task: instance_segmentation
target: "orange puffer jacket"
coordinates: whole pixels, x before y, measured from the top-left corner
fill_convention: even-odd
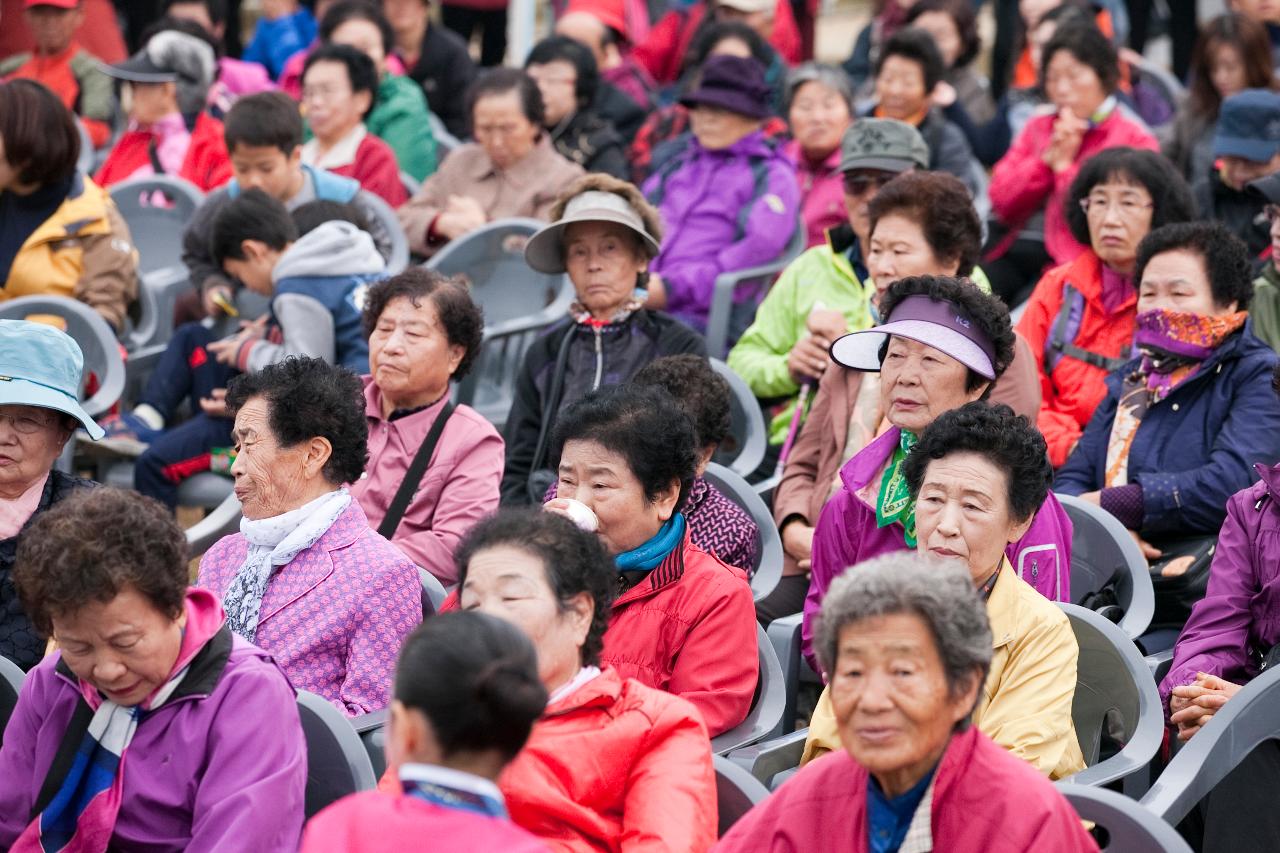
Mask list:
[[[1136,289],[1130,293],[1109,313],[1102,303],[1102,263],[1093,251],[1084,251],[1072,262],[1049,270],[1037,284],[1016,329],[1027,340],[1037,360],[1043,394],[1037,424],[1048,445],[1050,460],[1055,468],[1062,466],[1107,391],[1103,378],[1126,357],[1133,339],[1136,314]],[[1078,294],[1063,308],[1068,285]],[[1061,340],[1067,351],[1059,350],[1055,343]]]

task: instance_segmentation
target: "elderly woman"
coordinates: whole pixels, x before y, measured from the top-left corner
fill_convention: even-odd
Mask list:
[[[483,336],[483,316],[463,284],[422,268],[412,268],[371,287],[364,297],[364,324],[370,347],[370,375],[363,377],[369,452],[364,474],[349,489],[372,525],[417,564],[449,586],[457,582],[452,555],[461,537],[479,520],[497,508],[505,445],[494,427],[472,408],[448,401],[451,383],[465,377],[479,354]]]
[[[40,516],[21,543],[15,580],[25,606],[41,632],[52,637],[59,647],[28,675],[8,724],[0,759],[0,849],[25,850],[296,850],[303,821],[307,773],[306,748],[290,681],[269,655],[233,634],[214,595],[189,586],[185,536],[162,505],[132,492],[104,488],[78,493]],[[269,808],[246,808],[247,803],[269,804]]]
[[[823,608],[819,646],[826,670],[831,674],[831,695],[842,748],[811,764],[735,824],[716,849],[725,853],[829,849],[831,838],[842,838],[842,848],[857,852],[904,849],[906,836],[930,838],[931,849],[961,852],[999,850],[1097,851],[1097,846],[1069,804],[1040,773],[990,740],[970,720],[992,666],[993,633],[971,573],[956,560],[939,564],[917,555],[895,554],[859,566],[837,579]]]
[[[123,82],[123,99],[129,119],[127,129],[115,143],[95,178],[104,187],[132,178],[149,176],[158,173],[181,177],[207,193],[230,180],[233,173],[220,122],[205,111],[206,97],[217,74],[216,53],[206,41],[178,30],[164,30],[154,35],[136,55],[125,62],[103,68],[111,76]]]
[[[508,68],[495,68],[484,72],[468,90],[469,111],[475,143],[459,146],[397,213],[413,252],[430,257],[445,244],[472,231],[493,220],[508,217],[530,217],[546,219],[561,189],[583,174],[582,168],[556,153],[544,129],[544,105],[538,86],[525,72]]]
[[[302,160],[306,165],[355,179],[364,190],[378,196],[394,207],[404,203],[407,197],[396,156],[388,144],[370,132],[365,123],[377,98],[377,71],[369,57],[350,45],[329,44],[319,47],[308,56],[303,71],[302,103],[313,138],[302,146]]]
[[[802,429],[787,459],[773,502],[774,516],[782,531],[786,558],[783,581],[773,595],[759,604],[763,619],[800,611],[808,586],[807,578],[815,526],[826,500],[840,487],[840,467],[880,433],[885,413],[880,401],[879,377],[831,364],[824,351],[816,359],[809,353],[793,352],[787,362],[822,379],[811,385],[816,392],[808,416],[809,428]],[[982,228],[965,187],[957,179],[944,173],[912,172],[890,180],[871,201],[868,210],[868,275],[867,299],[870,311],[883,311],[883,293],[901,277],[919,275],[970,275],[983,282],[977,267]],[[991,400],[1008,404],[1017,411],[1033,417],[1039,402],[1033,357],[1016,335],[1013,362],[992,388]],[[850,325],[853,330],[870,326],[870,316],[860,325]]]
[[[506,426],[506,457],[501,489],[503,505],[539,503],[556,476],[548,467],[549,442],[558,413],[592,389],[627,382],[649,361],[667,355],[690,353],[706,356],[705,343],[697,333],[665,314],[643,308],[650,262],[657,253],[663,230],[657,212],[632,184],[596,173],[576,181],[561,195],[550,214],[555,221],[534,235],[525,247],[526,262],[541,273],[569,275],[577,297],[568,317],[536,340],[525,354]]]
[[[751,592],[744,569],[731,567],[692,543],[683,511],[694,482],[699,453],[692,424],[668,393],[659,388],[636,386],[595,391],[566,411],[557,427],[555,443],[559,451],[557,497],[545,507],[565,514],[597,534],[615,562],[617,591],[602,659],[624,676],[688,699],[699,709],[712,738],[741,723],[751,708],[757,681],[756,630]]]
[[[137,294],[137,257],[127,226],[106,191],[76,170],[81,144],[74,116],[55,95],[37,82],[18,79],[0,84],[0,300],[36,295],[55,295],[77,299],[95,309],[117,332],[123,330],[128,307]]]
[[[1015,339],[1004,304],[965,281],[954,277],[925,275],[901,279],[891,286],[881,302],[885,323],[877,328],[844,336],[832,346],[832,360],[852,370],[879,374],[879,386],[873,400],[878,406],[874,419],[858,418],[858,404],[847,427],[857,448],[861,429],[870,440],[839,469],[839,484],[821,512],[812,538],[810,583],[804,605],[803,635],[806,655],[811,656],[814,621],[829,584],[844,568],[883,553],[917,547],[916,501],[910,494],[904,470],[905,459],[923,430],[943,413],[987,396],[994,381],[1002,377],[1013,358]],[[1054,497],[1048,494],[1023,536],[1006,548],[1017,575],[1050,600],[1068,600],[1071,523]],[[876,429],[882,417],[890,426],[885,432]],[[818,481],[816,488],[832,489],[829,481]]]
[[[393,797],[374,791],[355,794],[327,808],[309,822],[301,849],[305,853],[373,853],[416,848],[430,837],[432,849],[495,851],[506,853],[546,853],[546,846],[527,832],[509,823],[502,793],[495,783],[500,772],[519,754],[546,705],[549,694],[539,678],[537,654],[528,637],[512,622],[475,611],[447,613],[426,621],[407,638],[399,656],[387,731],[387,765],[398,768],[399,789]]]
[[[215,592],[226,606],[230,630],[268,651],[298,688],[315,692],[352,717],[387,707],[396,652],[403,637],[423,619],[420,582],[414,564],[370,526],[365,513],[343,485],[360,479],[366,455],[365,403],[358,378],[317,358],[292,358],[230,381],[226,405],[235,418],[233,438],[237,455],[231,469],[243,513],[240,532],[218,542],[201,559],[197,583]]]
[[[556,850],[578,853],[625,849],[632,839],[644,839],[663,851],[703,851],[716,839],[714,772],[706,725],[692,704],[627,676],[601,656],[617,582],[610,560],[599,540],[553,512],[506,511],[480,523],[464,540],[458,554],[461,607],[505,618],[520,627],[535,644],[540,678],[551,699],[524,748],[497,780],[514,822],[547,841]]]
[[[995,168],[988,188],[992,207],[1002,228],[989,255],[1001,261],[987,266],[996,293],[1013,305],[1023,290],[1038,280],[1046,264],[1067,264],[1087,247],[1069,228],[1066,200],[1077,172],[1086,160],[1106,148],[1125,146],[1158,151],[1156,140],[1139,120],[1118,103],[1116,93],[1120,74],[1118,58],[1110,40],[1089,23],[1061,24],[1041,52],[1041,83],[1055,110],[1029,120]],[[1043,231],[1043,241],[1020,235],[1028,230]],[[1043,213],[1042,230],[1031,219]]]
[[[94,440],[102,437],[103,431],[84,411],[77,400],[82,383],[83,355],[73,339],[52,327],[26,321],[0,320],[0,374],[8,378],[0,384],[0,654],[26,671],[37,664],[46,645],[20,604],[13,583],[17,547],[34,521],[47,510],[94,483],[54,470],[54,465],[75,429],[82,426]]]
[[[807,63],[791,72],[787,86],[787,113],[792,139],[784,147],[784,151],[797,165],[796,175],[801,195],[801,215],[807,230],[806,246],[812,247],[826,244],[828,230],[845,223],[847,215],[844,201],[841,141],[853,118],[853,101],[848,79],[837,67]]]
[[[1107,393],[1055,481],[1055,489],[1100,504],[1136,535],[1148,559],[1160,559],[1162,550],[1145,540],[1216,534],[1223,522],[1229,497],[1255,481],[1254,462],[1270,465],[1280,460],[1280,408],[1269,385],[1276,354],[1253,334],[1246,320],[1252,292],[1249,255],[1241,241],[1216,222],[1167,225],[1149,234],[1139,248],[1133,279],[1138,283],[1135,357],[1106,378]],[[1190,558],[1182,557],[1163,567],[1167,575],[1186,570]]]
[[[970,121],[985,124],[994,117],[996,109],[992,99],[989,82],[973,66],[982,48],[982,41],[973,4],[964,0],[920,0],[910,7],[904,24],[928,32],[942,58],[945,70],[935,95],[948,86]]]
[[[1071,717],[1079,649],[1066,615],[1018,577],[1004,550],[1022,536],[1047,495],[1052,471],[1045,458],[1045,442],[1028,420],[1006,407],[974,402],[942,415],[925,430],[906,461],[905,471],[911,494],[917,501],[918,552],[963,563],[985,603],[995,646],[989,672],[971,721],[984,734],[1052,779],[1062,779],[1085,768]],[[841,746],[828,688],[816,708],[806,744],[806,760]]]
[[[758,266],[782,254],[797,226],[800,198],[793,162],[766,140],[762,128],[771,112],[763,68],[752,58],[716,54],[704,63],[697,87],[680,98],[689,110],[693,140],[679,155],[663,164],[643,185],[645,196],[659,209],[669,231],[653,264],[654,279],[649,305],[664,308],[696,328],[705,329],[716,277],[725,272]],[[730,339],[735,339],[748,326],[755,302],[739,291],[730,326]]]
[[[589,172],[603,172],[622,179],[630,176],[625,151],[625,143],[612,121],[595,106],[601,87],[600,71],[592,51],[587,45],[567,36],[556,34],[534,44],[525,61],[525,70],[538,84],[545,107],[545,127],[557,151]]]
[[[1118,146],[1087,159],[1072,183],[1066,204],[1066,218],[1076,240],[1091,246],[1074,260],[1046,273],[1036,287],[1018,324],[1018,331],[1029,343],[1038,368],[1042,400],[1037,422],[1048,443],[1051,463],[1062,466],[1106,392],[1104,377],[1129,359],[1138,301],[1132,281],[1138,246],[1147,234],[1167,223],[1190,221],[1195,215],[1190,189],[1168,160],[1151,151]]]

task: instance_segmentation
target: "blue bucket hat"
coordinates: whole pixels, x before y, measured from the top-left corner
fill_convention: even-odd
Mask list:
[[[1233,156],[1260,163],[1270,161],[1280,149],[1280,93],[1262,89],[1247,89],[1226,99],[1222,104],[1212,151],[1214,157]]]
[[[83,354],[76,341],[60,330],[44,324],[19,320],[0,320],[0,405],[24,405],[51,409],[70,415],[80,422],[94,441],[102,438],[105,432],[82,408],[78,400],[83,374]]]

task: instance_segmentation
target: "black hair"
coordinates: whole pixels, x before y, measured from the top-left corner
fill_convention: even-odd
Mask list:
[[[945,301],[954,304],[992,344],[994,351],[993,369],[997,380],[1012,362],[1016,342],[1007,307],[998,297],[983,292],[968,278],[924,275],[902,278],[890,285],[882,300],[881,311],[884,323],[889,322],[893,311],[906,297],[923,294],[936,301]],[[991,381],[969,368],[965,390],[971,391]],[[990,392],[989,385],[983,397]],[[882,347],[881,360],[885,353]]]
[[[430,723],[434,737],[446,759],[456,754],[497,750],[508,763],[520,752],[549,698],[539,678],[536,652],[529,638],[509,621],[474,611],[454,611],[428,618],[405,639],[398,658],[393,691],[394,698],[409,708],[422,712]]]
[[[1167,223],[1189,221],[1195,218],[1195,206],[1191,190],[1183,177],[1167,158],[1156,152],[1128,147],[1116,147],[1103,150],[1084,161],[1072,182],[1064,202],[1064,212],[1073,237],[1087,247],[1091,239],[1086,212],[1079,205],[1097,185],[1113,181],[1140,186],[1148,192],[1153,202],[1151,231]]]
[[[373,24],[378,29],[383,45],[384,55],[391,56],[395,46],[395,37],[393,28],[378,6],[365,0],[343,0],[328,9],[318,25],[318,36],[321,42],[326,44],[331,42],[334,31],[349,21],[366,21]]]
[[[303,236],[326,222],[333,221],[343,221],[353,224],[362,231],[370,232],[368,221],[360,209],[351,204],[324,199],[317,199],[301,205],[291,212],[291,217],[297,229],[298,237]]]
[[[226,396],[227,411],[233,416],[252,398],[261,397],[267,405],[269,425],[274,438],[281,447],[289,448],[316,437],[327,438],[333,450],[322,471],[326,478],[334,486],[357,481],[363,473],[367,459],[367,429],[362,381],[351,371],[318,358],[303,356],[291,356],[280,362],[269,365],[256,372],[237,375],[229,381]]]
[[[455,553],[459,590],[465,586],[470,561],[478,552],[503,546],[517,549],[541,560],[549,584],[563,612],[575,596],[585,592],[593,601],[592,620],[581,649],[583,666],[598,665],[616,588],[615,565],[597,535],[580,529],[572,521],[557,513],[526,509],[505,509],[479,522],[462,539]]]
[[[563,61],[574,67],[576,76],[575,85],[575,96],[579,109],[587,107],[594,99],[599,86],[599,72],[594,55],[590,48],[579,42],[566,36],[553,35],[536,43],[526,58],[524,66],[526,70],[532,65],[544,65],[556,61]]]
[[[1041,53],[1040,88],[1044,88],[1047,78],[1047,71],[1054,54],[1065,49],[1078,61],[1090,67],[1096,74],[1105,92],[1114,93],[1119,83],[1120,70],[1117,50],[1108,38],[1091,22],[1061,21],[1053,36],[1044,46]]]
[[[467,90],[466,97],[467,115],[473,120],[475,106],[480,99],[489,96],[498,96],[511,92],[516,92],[525,118],[536,127],[543,128],[545,121],[545,108],[541,93],[535,81],[524,70],[498,66],[483,71]]]
[[[449,344],[463,347],[464,354],[452,376],[456,382],[466,376],[480,353],[483,341],[484,323],[482,307],[473,300],[466,285],[460,281],[424,267],[410,267],[400,273],[370,285],[364,298],[362,322],[366,339],[372,335],[383,312],[391,301],[398,298],[408,299],[417,308],[423,300],[429,300],[434,307]]]
[[[193,37],[205,43],[213,50],[216,57],[222,57],[224,53],[223,45],[215,36],[200,24],[192,20],[165,15],[151,23],[142,33],[139,39],[140,43],[145,45],[157,34],[164,31],[177,31]]]
[[[1222,308],[1235,301],[1239,311],[1247,310],[1254,295],[1251,259],[1246,244],[1220,223],[1213,220],[1169,224],[1151,231],[1139,244],[1133,279],[1135,287],[1140,287],[1144,271],[1150,260],[1157,255],[1167,252],[1182,250],[1198,255],[1203,262],[1215,306]]]
[[[238,144],[243,144],[250,147],[278,147],[287,157],[303,143],[304,128],[298,104],[284,92],[273,91],[252,94],[238,98],[228,111],[224,119],[224,138],[228,152],[233,155]]]
[[[978,29],[974,4],[969,0],[918,0],[910,9],[905,20],[906,26],[911,26],[921,16],[930,12],[940,12],[949,16],[955,27],[961,43],[961,48],[952,66],[957,69],[965,67],[977,57],[982,45],[981,37]]]
[[[243,241],[258,240],[278,252],[298,239],[298,231],[291,216],[283,204],[260,189],[253,188],[245,191],[229,201],[215,216],[210,233],[210,254],[220,266],[226,259],[245,260]]]
[[[713,16],[708,15],[693,37],[681,70],[681,76],[691,70],[701,67],[718,44],[729,39],[735,39],[744,43],[748,48],[753,58],[765,69],[769,69],[777,57],[775,50],[758,32],[742,21],[715,21]]]
[[[226,0],[166,0],[163,9],[166,16],[174,5],[185,5],[196,4],[201,5],[205,8],[211,23],[215,26],[226,23],[228,18],[228,5]],[[146,44],[146,39],[141,39],[142,43]]]
[[[3,143],[5,160],[18,172],[18,181],[43,187],[70,180],[76,170],[80,152],[81,140],[75,117],[55,94],[39,82],[22,78],[0,83],[0,139]]]
[[[558,460],[565,444],[572,440],[591,441],[623,457],[642,487],[646,501],[651,502],[675,480],[680,483],[677,509],[684,503],[695,477],[699,448],[691,420],[665,389],[651,386],[626,385],[603,388],[590,393],[570,406],[560,415],[554,431],[553,459]]]
[[[932,253],[941,261],[957,261],[957,276],[969,276],[978,262],[982,243],[982,226],[968,190],[960,180],[950,173],[910,170],[890,179],[872,199],[868,207],[872,234],[882,217],[897,213],[917,223]]]
[[[971,402],[941,414],[922,432],[917,443],[905,460],[904,471],[912,498],[917,498],[929,463],[955,453],[970,452],[984,457],[1005,474],[1010,514],[1014,521],[1021,523],[1029,519],[1037,512],[1047,496],[1054,471],[1048,460],[1046,442],[1038,430],[1025,416],[1017,415],[1008,406]]]
[[[632,379],[632,384],[664,388],[687,414],[693,424],[698,448],[718,446],[728,437],[731,429],[731,390],[728,381],[713,369],[707,358],[692,353],[660,357],[641,369]]]
[[[945,72],[945,66],[941,54],[932,38],[927,32],[915,27],[906,27],[893,34],[884,44],[875,65],[875,76],[878,77],[887,59],[893,56],[898,56],[916,63],[920,66],[924,80],[925,94],[931,93],[942,79]]]
[[[345,67],[353,95],[366,91],[370,96],[368,106],[360,118],[366,119],[377,103],[379,81],[376,67],[368,55],[349,45],[341,44],[322,44],[310,53],[305,62],[302,77],[304,81],[308,72],[316,63],[329,62],[340,64]]]

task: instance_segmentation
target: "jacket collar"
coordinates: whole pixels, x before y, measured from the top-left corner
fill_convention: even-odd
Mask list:
[[[873,440],[847,462],[841,470],[840,475],[846,489],[855,494],[869,483],[884,467],[898,445],[901,431],[898,427],[892,427]]]
[[[1155,405],[1163,404],[1186,389],[1195,387],[1221,371],[1223,365],[1230,361],[1238,360],[1254,349],[1263,349],[1270,350],[1269,346],[1256,337],[1252,330],[1252,317],[1248,317],[1242,330],[1232,335],[1206,358],[1195,375],[1174,389],[1166,398]],[[1118,397],[1122,391],[1124,377],[1136,368],[1142,357],[1140,351],[1135,357],[1118,369],[1107,374],[1104,381],[1108,389]]]
[[[611,667],[604,667],[599,675],[558,701],[550,705],[544,710],[543,718],[565,715],[582,709],[607,708],[616,704],[621,694],[623,683],[618,673]]]
[[[1272,498],[1280,497],[1280,464],[1273,466],[1269,466],[1264,463],[1255,463],[1254,467]]]
[[[651,596],[680,580],[685,572],[684,554],[690,543],[689,534],[687,529],[684,538],[640,583],[625,592],[614,601],[613,608],[615,613],[620,606],[629,604],[634,601]]]
[[[296,559],[283,569],[289,572],[292,595],[285,600],[274,602],[269,608],[264,601],[259,621],[259,627],[269,619],[309,593],[334,573],[334,561],[330,559],[300,560]],[[356,500],[352,499],[349,505],[314,545],[306,551],[319,550],[330,552],[349,546],[369,527],[366,515]]]
[[[422,440],[451,396],[447,392],[436,402],[414,413],[390,421],[382,414],[382,392],[371,376],[364,376],[363,380],[365,384],[364,395],[366,406],[366,416],[375,422],[384,423],[398,433],[403,433],[410,439]]]
[[[544,131],[531,150],[521,159],[506,169],[499,169],[480,145],[474,146],[481,156],[477,158],[470,177],[476,182],[495,176],[500,176],[507,182],[517,187],[522,187],[544,181],[550,158],[561,157],[553,148],[549,133]]]
[[[993,648],[998,649],[1010,643],[1019,632],[1019,619],[1021,615],[1019,590],[1016,583],[1017,577],[1007,557],[1003,557],[997,580],[987,601],[987,612],[993,639]]]

